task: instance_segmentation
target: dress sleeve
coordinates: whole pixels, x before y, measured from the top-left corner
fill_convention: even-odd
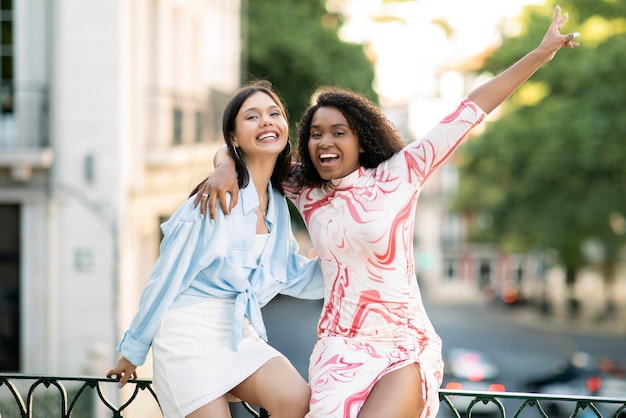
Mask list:
[[[409,144],[402,150],[386,162],[387,169],[404,178],[418,188],[422,187],[431,174],[446,161],[468,135],[473,128],[483,121],[487,114],[469,99],[465,98],[459,105],[456,110],[443,119],[425,135],[421,138]]]
[[[164,238],[161,244],[159,257],[154,266],[146,286],[143,291],[140,299],[139,308],[118,346],[117,350],[136,367],[143,364],[162,318],[176,296],[184,289],[188,287],[197,271],[197,265],[193,261],[197,249],[200,233],[200,222],[170,220],[163,225]]]

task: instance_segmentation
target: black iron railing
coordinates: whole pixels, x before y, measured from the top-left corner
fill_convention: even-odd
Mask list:
[[[117,380],[104,378],[83,377],[40,376],[16,374],[1,374],[0,379],[0,416],[4,418],[31,418],[35,416],[44,416],[52,418],[94,418],[96,408],[108,410],[105,414],[113,418],[123,418],[129,406],[143,393],[147,393],[156,407],[159,403],[150,380],[130,380],[131,393],[119,404],[112,401],[107,397],[106,393],[117,390]],[[514,418],[533,410],[536,414],[530,416],[551,417],[550,409],[558,404],[562,408],[559,415],[572,417],[626,418],[626,394],[621,398],[585,397],[528,393],[502,392],[476,392],[460,390],[442,390],[440,392],[441,405],[440,410],[450,416],[456,417],[477,415],[485,412],[486,407],[492,416],[503,418],[512,413]],[[266,411],[243,404],[252,417],[269,417]],[[516,404],[507,411],[503,402]],[[458,406],[459,400],[463,400],[463,409]]]

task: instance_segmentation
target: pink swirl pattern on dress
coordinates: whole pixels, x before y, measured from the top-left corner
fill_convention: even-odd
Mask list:
[[[467,136],[471,129],[484,119],[485,115],[470,99],[465,99],[458,108],[444,119],[420,140],[407,145],[404,149],[374,169],[361,168],[341,179],[334,181],[331,187],[301,187],[288,181],[284,186],[287,196],[295,203],[303,217],[320,260],[325,279],[326,291],[324,305],[318,324],[319,338],[311,356],[309,377],[312,393],[309,418],[355,418],[372,388],[382,375],[412,363],[419,363],[422,378],[423,418],[435,416],[439,408],[438,391],[443,373],[441,342],[425,311],[415,275],[413,248],[413,230],[418,197],[425,181],[445,161]]]

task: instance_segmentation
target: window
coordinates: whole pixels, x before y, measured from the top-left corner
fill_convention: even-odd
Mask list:
[[[200,143],[203,142],[203,113],[200,111],[196,111],[195,116],[195,130],[194,139],[196,143]]]
[[[445,265],[445,278],[446,278],[448,282],[450,282],[454,280],[456,276],[456,260],[451,259],[447,259]]]
[[[12,0],[0,0],[0,113],[5,114],[12,114],[14,109],[13,84],[14,79],[13,68],[14,59],[13,42],[13,4]]]
[[[209,94],[209,108],[208,119],[206,122],[211,131],[207,133],[210,135],[211,141],[222,141],[222,133],[221,129],[222,125],[222,113],[227,104],[230,99],[231,94],[229,93],[212,89]]]
[[[483,289],[491,285],[491,281],[492,271],[491,264],[490,260],[481,260],[479,266],[479,289]]]
[[[183,131],[182,133],[183,116],[183,112],[179,107],[175,107],[173,110],[173,144],[177,145],[182,144],[182,139]]]

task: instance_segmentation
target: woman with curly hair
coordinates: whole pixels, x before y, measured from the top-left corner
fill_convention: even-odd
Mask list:
[[[359,165],[365,168],[374,168],[382,162],[388,159],[401,150],[406,145],[404,141],[380,109],[373,103],[364,97],[352,91],[334,87],[322,87],[316,94],[315,104],[310,107],[304,112],[298,125],[299,140],[298,145],[298,153],[301,164],[292,171],[300,185],[320,185],[325,183],[322,173],[314,163],[309,148],[310,144],[315,142],[319,134],[312,135],[312,128],[313,118],[333,109],[338,110],[345,118],[360,140],[359,144],[362,149],[359,155]],[[328,174],[326,178],[335,178],[332,174]]]
[[[454,111],[421,138],[406,145],[379,109],[367,99],[350,91],[328,88],[318,94],[313,105],[303,114],[299,126],[299,161],[284,184],[286,195],[300,211],[320,260],[325,282],[325,299],[318,325],[318,340],[310,357],[309,382],[312,391],[309,418],[435,417],[439,406],[438,392],[443,374],[441,342],[425,310],[416,278],[413,253],[413,230],[418,197],[427,179],[452,153],[478,124],[563,47],[572,48],[579,45],[572,40],[578,35],[559,33],[568,16],[557,7],[553,20],[540,44],[508,69],[468,94]],[[209,184],[202,190],[210,195],[209,208],[212,217],[216,196],[225,212],[233,208],[224,202],[225,191],[233,190],[231,178],[220,183]],[[217,173],[232,173],[232,164],[220,151],[212,180],[218,181]],[[202,200],[201,212],[206,209]]]

